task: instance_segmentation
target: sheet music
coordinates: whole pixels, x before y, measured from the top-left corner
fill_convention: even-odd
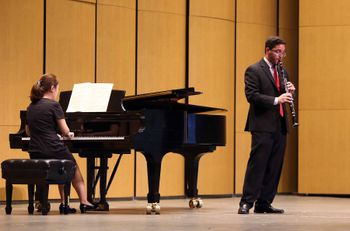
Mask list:
[[[113,87],[113,83],[93,83],[88,82],[84,83],[74,84],[67,110],[67,112],[106,112],[108,105],[111,93]]]

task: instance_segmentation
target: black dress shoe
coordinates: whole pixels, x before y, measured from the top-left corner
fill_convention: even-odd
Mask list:
[[[284,210],[282,209],[274,208],[273,206],[269,205],[265,205],[261,206],[259,205],[255,205],[254,212],[255,213],[275,213],[280,214],[284,213]]]
[[[88,211],[97,211],[97,207],[96,205],[92,205],[80,204],[80,209],[81,213],[86,213]]]
[[[75,208],[71,208],[68,204],[68,206],[65,206],[62,202],[59,207],[59,210],[60,214],[64,214],[62,213],[67,214],[72,213],[76,213],[76,209]]]
[[[249,209],[252,207],[247,204],[243,204],[241,205],[240,206],[238,210],[238,214],[249,214]]]

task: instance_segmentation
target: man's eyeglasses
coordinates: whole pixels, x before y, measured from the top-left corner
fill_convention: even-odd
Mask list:
[[[271,49],[270,51],[274,52],[274,53],[283,57],[286,57],[287,53],[286,55],[286,52],[279,50],[275,50]]]

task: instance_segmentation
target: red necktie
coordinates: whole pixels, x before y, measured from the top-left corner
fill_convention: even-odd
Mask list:
[[[274,80],[277,88],[280,93],[280,80],[279,80],[277,71],[276,66],[273,68],[274,73],[273,71],[274,75]],[[280,105],[280,111],[279,109],[281,117],[285,116],[284,115],[283,111],[282,104],[278,104]]]

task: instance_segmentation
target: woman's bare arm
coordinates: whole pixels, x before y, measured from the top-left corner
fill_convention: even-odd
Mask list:
[[[30,133],[29,126],[27,125],[25,125],[25,131],[28,137],[29,135],[30,137]]]
[[[70,130],[67,124],[65,119],[59,119],[61,120],[57,120],[59,130],[63,136],[70,138],[74,137],[74,133],[72,132],[70,132]]]

